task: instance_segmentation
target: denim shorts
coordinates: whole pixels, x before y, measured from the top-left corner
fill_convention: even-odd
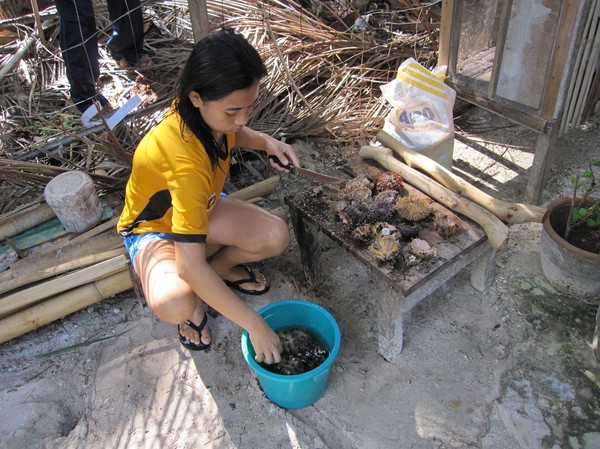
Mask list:
[[[133,267],[135,258],[135,257],[139,249],[143,246],[152,241],[157,240],[166,240],[173,241],[174,239],[173,235],[161,232],[149,232],[142,234],[133,234],[129,236],[124,238],[124,243],[127,250],[129,254],[131,261]]]

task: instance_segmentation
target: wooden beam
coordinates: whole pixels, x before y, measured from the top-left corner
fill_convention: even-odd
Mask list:
[[[554,154],[553,150],[558,137],[560,127],[558,122],[554,122],[547,133],[540,134],[537,139],[533,162],[528,174],[528,182],[525,194],[525,201],[534,204],[539,204],[547,175],[548,167],[551,165]]]
[[[580,0],[568,0],[563,2],[557,29],[557,33],[549,66],[548,74],[546,78],[540,110],[540,116],[549,120],[560,117],[563,107],[565,90],[568,85],[568,79],[572,74],[576,51],[574,50],[575,45],[579,45],[581,30],[575,35],[581,2]]]
[[[481,93],[465,85],[458,80],[452,79],[447,79],[446,83],[456,91],[458,97],[470,103],[488,110],[505,118],[528,128],[538,133],[544,133],[548,132],[550,125],[550,121],[538,116],[535,111],[523,106],[505,104],[500,101],[492,99]]]
[[[439,37],[438,59],[437,66],[448,66],[451,48],[451,35],[453,22],[454,0],[442,0],[442,12]]]
[[[194,39],[195,43],[199,41],[210,33],[210,24],[209,24],[206,0],[188,0],[188,6]]]

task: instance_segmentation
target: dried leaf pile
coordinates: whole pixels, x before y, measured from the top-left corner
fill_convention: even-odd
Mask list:
[[[373,3],[356,1],[304,1],[300,2],[236,0],[232,1],[206,1],[212,30],[227,25],[243,33],[262,55],[269,70],[251,124],[254,128],[290,141],[296,138],[307,138],[338,143],[358,142],[373,137],[382,126],[387,110],[378,88],[393,77],[399,64],[408,57],[414,57],[427,67],[435,65],[438,19],[435,10],[439,2],[423,3],[418,0]],[[0,198],[0,214],[10,210],[11,198],[27,196],[36,197],[50,179],[65,170],[84,170],[91,174],[101,193],[122,188],[128,176],[130,157],[140,137],[162,117],[171,100],[175,82],[193,42],[186,0],[150,1],[143,5],[147,26],[145,45],[155,64],[151,69],[133,73],[118,69],[101,46],[102,91],[114,105],[121,105],[136,92],[146,101],[127,121],[110,132],[101,128],[83,131],[73,107],[68,105],[68,89],[58,43],[58,17],[54,7],[39,7],[44,36],[42,40],[35,28],[34,16],[30,14],[0,20],[0,59],[2,66],[0,107],[2,115],[0,179],[4,184]],[[109,35],[110,27],[105,2],[99,1],[95,7],[101,43]]]

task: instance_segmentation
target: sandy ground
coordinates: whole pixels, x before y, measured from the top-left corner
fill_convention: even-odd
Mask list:
[[[323,398],[311,407],[284,411],[265,398],[240,351],[241,330],[220,316],[209,320],[214,344],[208,352],[190,353],[178,344],[175,327],[157,321],[132,293],[109,299],[0,346],[0,448],[246,448],[360,449],[367,448],[596,449],[600,447],[600,367],[591,349],[596,308],[556,293],[543,279],[539,259],[540,223],[512,226],[509,244],[498,256],[495,281],[484,294],[471,287],[466,269],[415,308],[405,326],[405,346],[398,360],[390,364],[377,354],[376,281],[366,268],[327,238],[321,235],[325,281],[316,290],[305,287],[297,244],[293,244],[282,257],[263,263],[273,285],[268,295],[245,298],[255,309],[284,298],[304,298],[322,305],[336,317],[342,332],[342,347],[330,373],[330,384]],[[467,137],[456,137],[454,170],[500,199],[522,201],[536,135],[476,109],[456,123]],[[541,203],[568,192],[572,167],[583,167],[589,155],[599,155],[600,127],[597,120],[559,140],[559,160],[555,163]],[[305,165],[320,169],[340,161],[320,161],[316,149],[306,144],[297,147]],[[286,180],[272,201],[279,204],[286,190],[296,188],[299,181]],[[358,147],[336,157],[341,161]]]

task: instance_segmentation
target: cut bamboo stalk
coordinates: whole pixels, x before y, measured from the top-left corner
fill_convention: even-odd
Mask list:
[[[382,131],[377,134],[377,140],[385,146],[391,149],[401,157],[408,166],[420,169],[449,189],[485,208],[500,219],[510,224],[515,224],[529,222],[541,222],[546,209],[535,205],[519,203],[511,203],[499,200],[485,193],[428,157],[407,148],[386,132]]]
[[[116,233],[116,226],[119,220],[119,216],[117,216],[85,232],[70,240],[71,243],[76,243],[84,241],[92,237],[108,230],[113,229]]]
[[[120,255],[96,264],[26,289],[0,298],[0,319],[25,308],[29,307],[43,300],[77,287],[99,280],[123,270],[127,268],[128,258],[124,255]]]
[[[86,307],[117,294],[131,289],[133,285],[126,266],[123,270],[97,281],[75,288],[21,311],[0,320],[0,344],[13,338],[17,337]]]
[[[470,218],[482,226],[493,248],[497,251],[501,249],[507,241],[509,232],[507,226],[489,211],[441,185],[427,176],[411,168],[395,158],[391,150],[385,147],[362,146],[359,153],[362,158],[375,160],[386,169],[400,174],[407,182],[443,205]]]
[[[11,214],[5,218],[3,217],[0,221],[0,240],[17,235],[29,229],[56,217],[54,211],[44,202],[43,202],[23,210],[17,213]]]
[[[94,254],[122,247],[123,243],[122,237],[117,232],[106,232],[90,238],[85,241],[67,245],[61,248],[50,247],[46,251],[38,253],[17,261],[11,265],[11,269],[13,278],[17,278],[49,268],[90,254]]]
[[[76,269],[80,269],[121,255],[126,255],[126,250],[124,246],[120,248],[96,254],[89,255],[51,267],[39,271],[19,278],[0,281],[0,295],[12,290],[26,286],[50,277],[59,275]]]
[[[0,274],[0,282],[3,282],[8,281],[13,279],[12,274],[12,270],[8,269],[5,268]],[[13,260],[11,263],[14,262]]]
[[[282,207],[278,207],[276,208],[269,211],[269,212],[274,215],[282,219],[283,219],[287,224],[289,219],[286,210]]]
[[[234,198],[245,200],[251,199],[257,197],[266,197],[274,191],[278,184],[280,180],[280,175],[275,175],[271,177],[247,187],[227,195]]]

